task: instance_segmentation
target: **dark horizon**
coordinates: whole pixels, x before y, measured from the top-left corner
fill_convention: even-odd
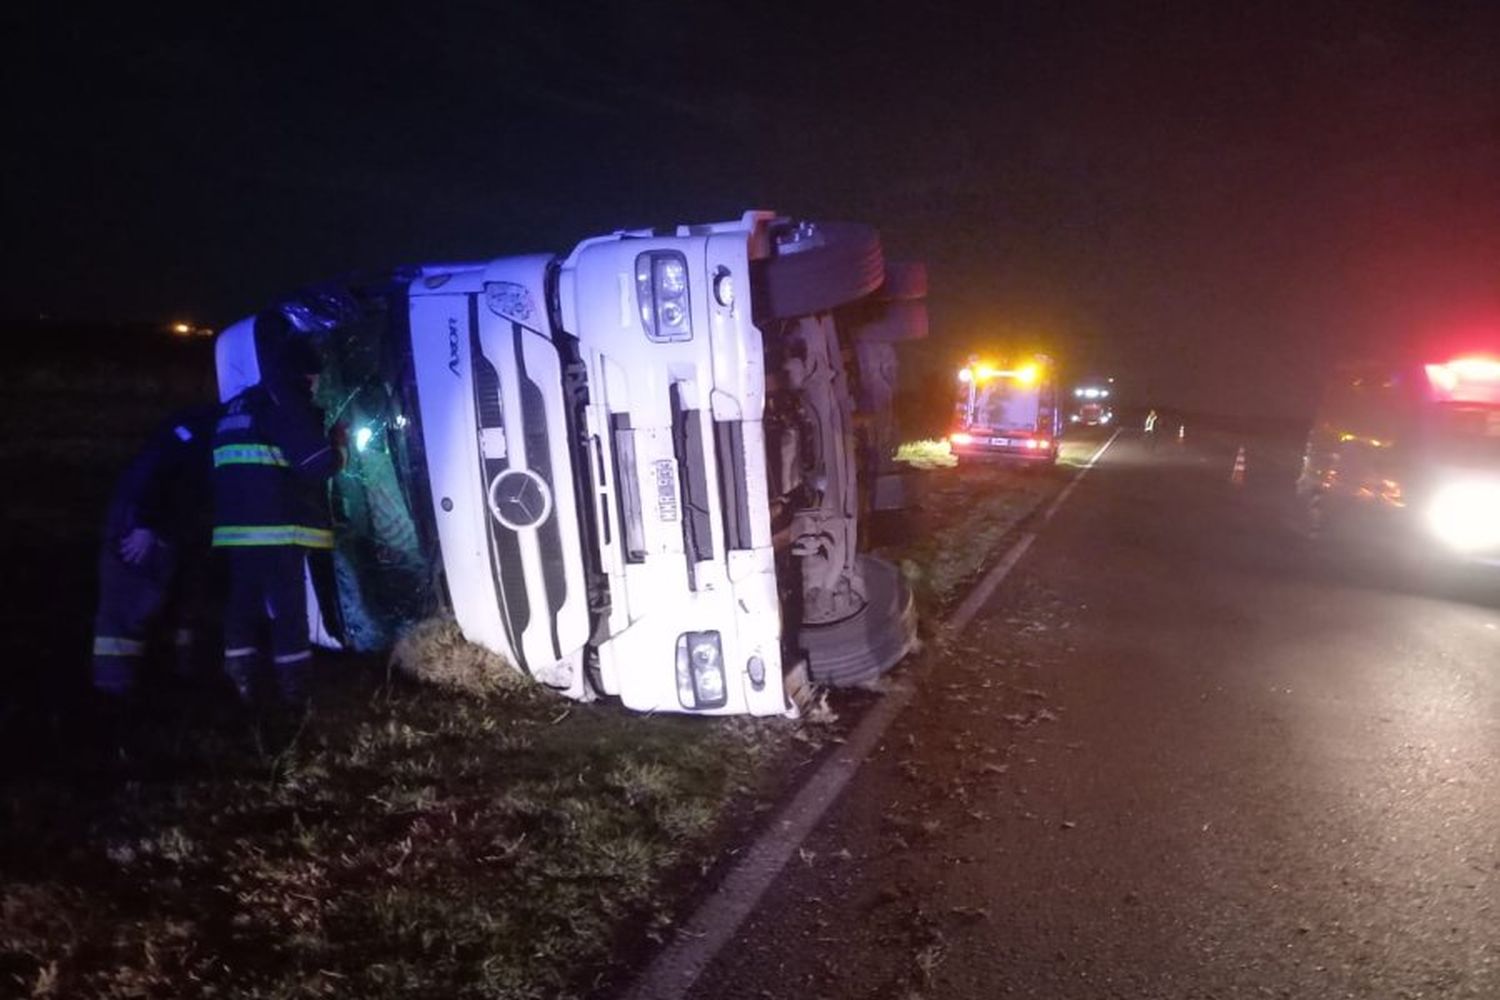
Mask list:
[[[889,257],[926,259],[932,272],[933,354],[947,358],[978,342],[1034,343],[1129,379],[1148,394],[1230,413],[1305,410],[1315,370],[1337,356],[1468,329],[1500,330],[1500,16],[1488,6],[1358,5],[1146,14],[1121,4],[922,13],[891,4],[852,14],[640,4],[581,13],[561,5],[297,12],[296,17],[211,10],[159,25],[113,9],[88,17],[40,12],[11,32],[5,231],[27,252],[7,269],[0,312],[224,324],[303,284],[397,264],[567,250],[579,238],[615,229],[732,217],[751,207],[872,222],[883,231]]]

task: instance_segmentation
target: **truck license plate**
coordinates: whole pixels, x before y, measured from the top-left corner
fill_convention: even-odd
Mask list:
[[[994,446],[1009,446],[1013,443],[1012,439],[1000,437],[1001,438],[991,438],[989,443]]]

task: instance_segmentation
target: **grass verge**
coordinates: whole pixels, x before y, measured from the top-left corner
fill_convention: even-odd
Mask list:
[[[919,609],[925,618],[937,618],[993,560],[1002,544],[1019,523],[1060,490],[1066,473],[1060,468],[1022,469],[985,461],[966,461],[961,465],[918,465],[920,503],[913,517],[903,515],[893,538],[878,550],[886,557],[898,562],[914,591]]]
[[[146,716],[95,719],[56,700],[78,684],[19,688],[0,730],[0,829],[0,994],[41,997],[558,997],[592,993],[667,929],[687,898],[832,732],[785,722],[632,716],[610,706],[568,704],[514,677],[502,662],[456,639],[451,623],[433,623],[397,651],[404,671],[435,684],[414,684],[367,660],[332,664],[311,716],[255,722],[210,693],[165,691]],[[123,394],[103,375],[101,386],[40,378],[8,412],[36,422],[34,440],[78,433],[78,450],[50,452],[13,509],[9,535],[30,542],[14,571],[54,606],[14,610],[9,622],[37,637],[10,660],[17,673],[82,678],[95,520],[110,478],[163,403],[151,384]],[[987,564],[1009,530],[1059,484],[1052,478],[979,465],[955,468],[935,442],[907,453],[927,481],[922,509],[883,551],[906,567],[926,611],[938,610]],[[197,389],[186,379],[173,392],[190,399]]]
[[[0,866],[0,982],[20,996],[421,997],[537,998],[581,994],[610,971],[613,956],[630,953],[670,926],[677,895],[660,891],[663,880],[700,874],[713,865],[734,818],[775,791],[776,762],[810,739],[791,722],[642,718],[604,707],[565,703],[538,689],[513,684],[478,695],[403,683],[373,683],[369,665],[326,679],[312,716],[250,725],[230,712],[168,711],[129,726],[123,737],[72,748],[60,772],[6,781],[2,817],[10,836]]]

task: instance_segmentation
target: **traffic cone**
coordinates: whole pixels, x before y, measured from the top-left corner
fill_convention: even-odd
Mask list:
[[[1236,456],[1230,479],[1231,484],[1237,486],[1243,486],[1245,480],[1246,460],[1246,454],[1244,446],[1239,446]]]

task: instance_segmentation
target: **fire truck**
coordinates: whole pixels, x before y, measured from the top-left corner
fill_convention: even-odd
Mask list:
[[[1441,556],[1444,561],[1500,565],[1500,351],[1423,359],[1357,362],[1340,366],[1330,375],[1307,445],[1297,486],[1308,535],[1360,543],[1362,548],[1388,550],[1393,543],[1409,553]]]
[[[1113,408],[1113,378],[1090,377],[1082,380],[1072,388],[1072,411],[1069,416],[1069,424],[1079,427],[1097,427],[1110,425],[1114,419]]]
[[[974,358],[958,370],[958,387],[954,426],[948,440],[958,455],[992,458],[1032,464],[1051,464],[1057,460],[1061,422],[1055,369],[1052,360],[1043,354],[1018,359],[1007,365]]]

